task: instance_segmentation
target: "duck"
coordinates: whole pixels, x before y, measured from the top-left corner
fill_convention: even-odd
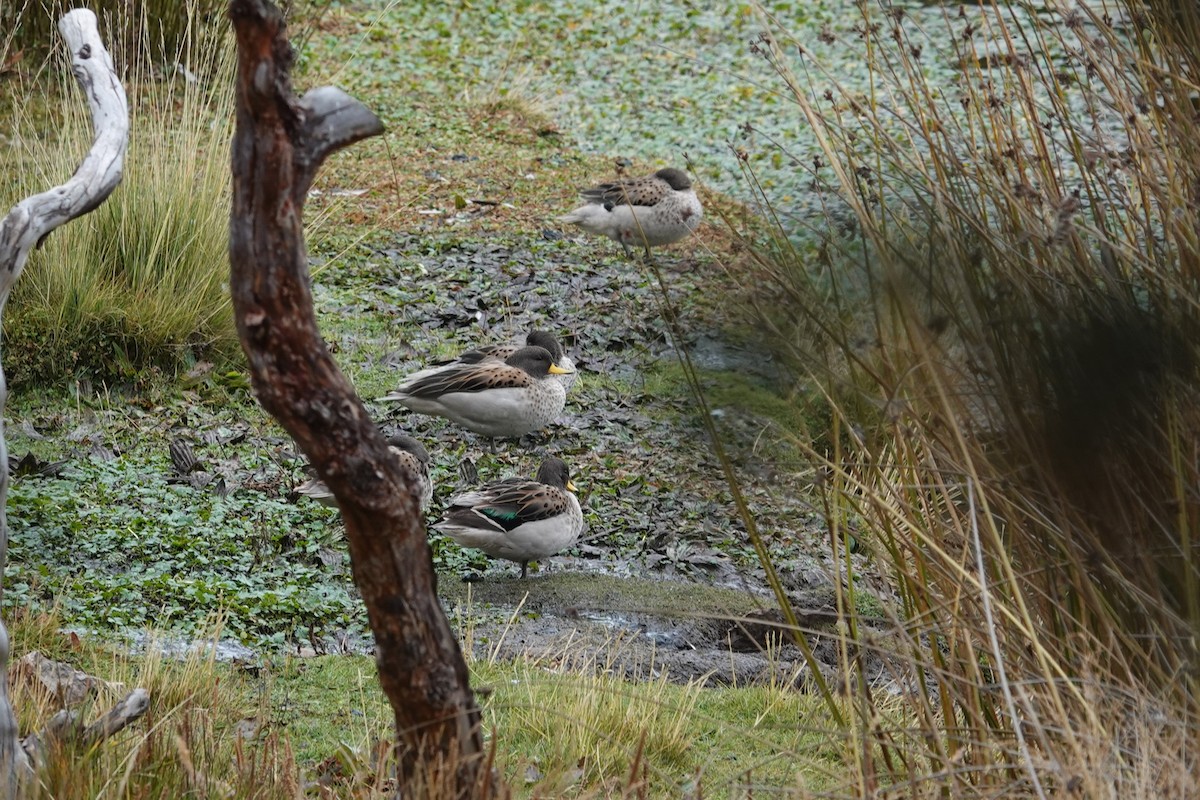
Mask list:
[[[443,518],[432,527],[462,546],[479,549],[491,557],[514,561],[521,564],[521,578],[526,579],[529,561],[549,557],[573,545],[583,531],[583,515],[567,465],[561,458],[551,457],[543,461],[534,480],[510,478],[490,482],[476,489],[463,492],[452,497]]]
[[[416,476],[419,495],[419,506],[423,512],[427,509],[433,497],[433,488],[429,470],[430,456],[427,450],[418,440],[406,435],[394,435],[388,438],[389,448],[400,460],[402,467]],[[323,481],[313,477],[296,488],[297,493],[329,507],[338,508],[336,500],[332,492]]]
[[[561,414],[565,405],[566,389],[554,376],[570,374],[568,370],[556,364],[548,350],[539,346],[524,346],[502,361],[485,358],[475,362],[461,362],[431,372],[423,371],[405,379],[399,388],[379,399],[386,402],[397,402],[413,411],[445,418],[465,428],[490,439],[494,453],[494,438],[517,438],[547,426]]]
[[[406,377],[406,383],[467,363],[502,362],[514,355],[521,345],[515,344],[487,344],[461,353],[456,359],[421,370]],[[554,364],[566,371],[566,374],[556,374],[555,378],[563,384],[565,390],[569,392],[578,377],[574,362],[566,353],[556,337],[546,331],[532,330],[526,334],[525,346],[537,346],[545,348],[551,354]]]
[[[631,245],[644,245],[646,259],[650,260],[650,248],[680,241],[698,228],[703,215],[703,209],[688,175],[682,169],[666,168],[647,176],[601,184],[581,191],[581,196],[588,202],[558,219],[564,223],[574,224],[586,232],[610,237],[621,244],[627,257],[632,257]]]

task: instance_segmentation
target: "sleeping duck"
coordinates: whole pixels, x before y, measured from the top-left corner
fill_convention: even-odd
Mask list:
[[[583,530],[583,516],[567,466],[560,458],[550,457],[543,462],[534,480],[511,478],[490,482],[479,488],[458,494],[451,498],[449,507],[442,520],[432,526],[462,546],[479,549],[494,558],[501,558],[521,563],[521,578],[526,578],[528,562],[553,555],[575,543]]]

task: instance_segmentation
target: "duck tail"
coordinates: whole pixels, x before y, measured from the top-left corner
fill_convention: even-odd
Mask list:
[[[559,222],[574,224],[586,231],[596,234],[605,235],[611,235],[611,212],[600,204],[589,203],[578,208],[569,213],[558,218]]]

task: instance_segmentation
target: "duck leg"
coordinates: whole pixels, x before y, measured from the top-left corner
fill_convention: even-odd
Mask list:
[[[527,575],[528,560],[524,560],[520,562],[521,564],[521,578],[522,580],[526,579]]]

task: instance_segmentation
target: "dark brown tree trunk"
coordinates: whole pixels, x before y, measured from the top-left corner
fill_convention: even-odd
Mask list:
[[[267,0],[231,0],[230,11],[238,42],[237,123],[232,149],[233,199],[230,232],[231,289],[239,333],[259,401],[286,428],[339,500],[356,582],[364,600],[375,638],[379,678],[395,714],[401,791],[406,797],[425,793],[466,798],[495,795],[497,790],[483,746],[480,712],[471,691],[462,654],[436,596],[436,582],[415,488],[389,449],[362,402],[330,356],[318,332],[313,310],[301,213],[316,170],[331,152],[383,131],[380,121],[366,108],[336,88],[315,89],[298,100],[291,91],[290,72],[293,56],[280,12]]]

